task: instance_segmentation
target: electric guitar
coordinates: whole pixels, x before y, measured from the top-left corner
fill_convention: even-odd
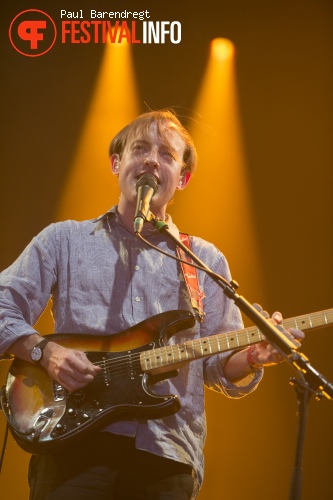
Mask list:
[[[93,381],[84,388],[71,393],[49,377],[46,371],[41,366],[17,359],[12,362],[7,377],[6,384],[2,391],[1,405],[13,437],[23,450],[35,454],[55,452],[73,444],[89,433],[102,429],[112,421],[127,419],[158,419],[175,413],[181,408],[177,395],[156,395],[151,390],[151,386],[159,380],[178,374],[174,370],[194,360],[231,350],[236,350],[261,341],[264,337],[256,326],[240,330],[187,341],[179,344],[166,344],[167,340],[178,332],[192,327],[196,321],[190,311],[176,310],[162,313],[152,317],[120,333],[108,335],[70,334],[52,334],[52,340],[65,347],[85,352],[90,360],[102,368]],[[333,309],[284,320],[282,325],[287,329],[294,327],[303,330],[317,328],[333,323]]]

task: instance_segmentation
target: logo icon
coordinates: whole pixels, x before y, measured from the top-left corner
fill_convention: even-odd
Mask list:
[[[17,52],[28,57],[37,57],[46,54],[53,46],[55,42],[57,33],[56,26],[52,18],[46,13],[40,10],[32,9],[31,9],[20,12],[12,21],[9,30],[9,37],[12,45]]]

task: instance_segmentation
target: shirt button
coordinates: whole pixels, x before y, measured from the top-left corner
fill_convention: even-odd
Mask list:
[[[135,297],[135,301],[138,302],[140,302],[140,297],[136,296],[138,297]]]
[[[140,269],[139,265],[135,265],[134,268],[136,271]]]

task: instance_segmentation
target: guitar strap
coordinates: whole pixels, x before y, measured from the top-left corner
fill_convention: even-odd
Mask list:
[[[191,304],[196,314],[197,318],[199,322],[203,322],[205,313],[204,312],[202,298],[203,300],[204,295],[199,286],[197,271],[197,269],[190,265],[182,262],[180,262],[183,274],[189,295],[191,300]],[[189,235],[184,233],[179,233],[180,239],[183,244],[189,249],[191,250],[191,244]],[[189,262],[190,264],[191,260],[190,257],[179,247],[177,245],[176,250],[178,257]]]

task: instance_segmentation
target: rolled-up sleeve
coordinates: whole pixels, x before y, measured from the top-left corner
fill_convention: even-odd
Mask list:
[[[9,347],[13,343],[21,337],[29,335],[35,332],[34,325],[46,307],[56,282],[56,237],[53,224],[46,228],[37,236],[31,242],[15,262],[0,274],[0,353],[4,353]]]

